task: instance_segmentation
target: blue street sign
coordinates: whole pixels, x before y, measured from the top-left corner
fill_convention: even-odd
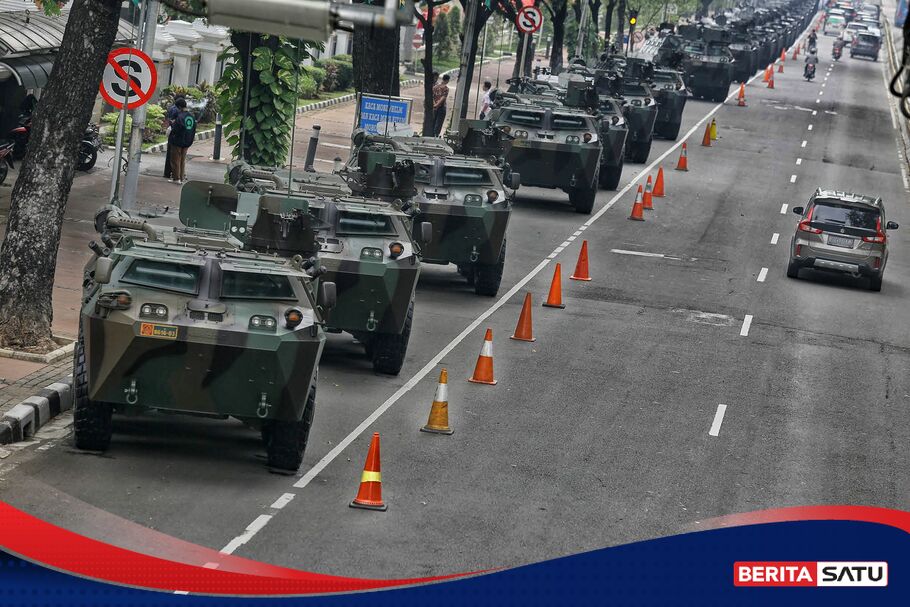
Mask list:
[[[382,134],[387,131],[393,131],[402,129],[392,125],[402,125],[407,128],[410,121],[411,108],[412,100],[398,97],[385,97],[363,94],[360,101],[359,116],[359,127],[372,134]],[[388,129],[385,122],[388,121]]]

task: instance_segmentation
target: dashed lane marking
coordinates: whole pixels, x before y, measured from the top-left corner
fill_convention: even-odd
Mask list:
[[[770,243],[772,245],[776,245],[778,242],[780,234],[778,233],[773,233]]]
[[[819,93],[817,94],[820,96],[818,97],[823,96],[824,92],[825,91],[819,91]]]
[[[812,131],[813,129],[813,124],[809,124],[807,128],[808,131]]]
[[[813,110],[812,112],[812,116],[817,116],[817,110]]]
[[[718,437],[719,433],[723,420],[727,406],[728,405],[723,404],[719,404],[715,413],[709,433],[710,436]]]
[[[785,202],[784,204],[782,204],[780,212],[782,214],[786,214],[788,206],[787,202],[786,204]]]
[[[245,531],[230,541],[220,552],[226,554],[232,554],[238,548],[247,542],[271,520],[272,515],[261,514],[245,529]]]
[[[798,166],[802,164],[802,158],[797,158],[795,164]]]
[[[768,268],[766,267],[762,267],[759,273],[757,278],[757,282],[765,282],[768,272]]]
[[[801,148],[805,148],[807,145],[807,140],[803,140],[801,144]]]
[[[790,183],[796,183],[797,179],[797,175],[796,174],[792,174],[790,178]]]
[[[744,337],[748,336],[751,325],[753,319],[753,315],[745,315],[740,332],[740,336]]]
[[[285,507],[296,495],[292,493],[285,493],[277,499],[269,508],[279,510]]]
[[[656,258],[665,258],[669,259],[680,260],[681,258],[658,253],[646,252],[629,250],[615,249],[611,249],[611,252],[617,254],[635,256],[647,257]]]

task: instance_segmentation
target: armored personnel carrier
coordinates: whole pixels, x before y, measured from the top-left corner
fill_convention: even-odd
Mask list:
[[[727,30],[711,26],[690,24],[678,26],[678,31],[685,41],[682,48],[684,55],[681,66],[686,75],[686,84],[694,96],[718,102],[725,101],[733,76],[733,57],[729,49],[731,37]]]
[[[95,217],[102,244],[90,243],[93,254],[84,269],[83,305],[80,313],[79,336],[74,355],[74,442],[79,449],[105,451],[112,440],[112,413],[154,410],[220,418],[234,417],[261,431],[270,467],[295,472],[302,461],[315,411],[317,367],[326,337],[322,328],[326,312],[334,305],[334,285],[324,281],[317,287],[318,265],[315,259],[291,258],[242,250],[242,242],[233,234],[256,239],[268,238],[258,229],[249,234],[237,223],[229,221],[224,231],[154,226],[110,206]],[[284,226],[289,239],[306,243],[313,240],[305,222]],[[220,184],[214,198],[237,198],[234,189]],[[262,223],[280,220],[270,215]]]
[[[651,86],[657,103],[658,111],[654,127],[654,134],[669,140],[676,140],[682,123],[682,118],[686,103],[689,95],[682,74],[674,69],[664,68],[655,68],[652,75]]]

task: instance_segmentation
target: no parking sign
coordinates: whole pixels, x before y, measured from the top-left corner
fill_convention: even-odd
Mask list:
[[[157,83],[157,73],[152,59],[142,51],[132,48],[121,48],[113,51],[109,54],[100,86],[100,94],[109,104],[118,109],[125,107],[130,110],[145,104],[154,93]]]

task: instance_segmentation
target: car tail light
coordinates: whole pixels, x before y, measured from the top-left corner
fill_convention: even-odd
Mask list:
[[[876,257],[873,261],[873,268],[875,269],[879,269],[881,265],[881,259],[880,257]]]
[[[876,222],[876,236],[866,236],[862,237],[863,242],[878,244],[885,244],[887,240],[886,232],[882,231],[881,224],[881,218],[879,217]]]
[[[799,257],[801,254],[801,244],[797,244],[795,250],[795,256]]]
[[[807,216],[804,220],[800,221],[798,225],[798,230],[806,232],[816,234],[821,234],[823,230],[811,227],[810,225],[814,208],[809,211]]]

